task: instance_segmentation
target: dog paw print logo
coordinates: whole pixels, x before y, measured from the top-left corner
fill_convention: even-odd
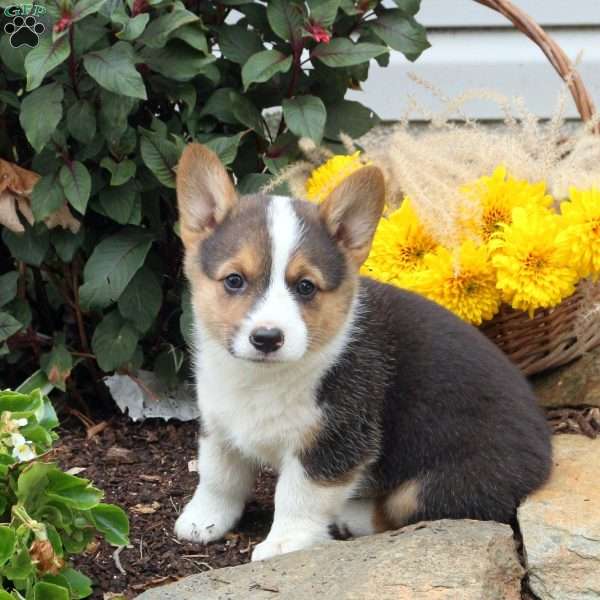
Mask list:
[[[44,33],[45,29],[44,23],[38,22],[34,15],[25,16],[16,16],[4,26],[4,30],[9,36],[9,42],[13,48],[18,48],[22,46],[28,46],[32,48],[36,47],[39,41],[39,36]]]

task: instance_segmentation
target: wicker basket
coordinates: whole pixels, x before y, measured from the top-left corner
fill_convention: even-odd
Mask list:
[[[555,308],[538,310],[531,319],[528,314],[504,305],[493,319],[483,324],[480,329],[505,352],[526,375],[531,375],[572,361],[600,344],[600,318],[592,317],[590,325],[586,327],[585,315],[581,313],[595,301],[600,303],[600,285],[589,286],[584,297],[581,288]],[[499,12],[512,22],[514,26],[526,35],[539,46],[563,80],[567,83],[583,122],[590,121],[596,112],[593,102],[580,76],[562,49],[533,19],[507,0],[474,0]],[[593,132],[600,135],[600,123],[594,123]]]

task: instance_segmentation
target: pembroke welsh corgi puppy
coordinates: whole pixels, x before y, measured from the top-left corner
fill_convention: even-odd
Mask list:
[[[199,486],[177,521],[175,531],[178,538],[204,543],[219,539],[235,526],[252,491],[258,466],[268,464],[278,471],[273,525],[267,538],[255,547],[252,558],[256,561],[307,547],[329,538],[331,525],[350,535],[366,535],[425,519],[467,518],[510,522],[520,501],[546,480],[552,462],[549,429],[524,376],[478,330],[437,305],[411,293],[358,276],[359,267],[367,257],[384,204],[384,179],[376,166],[366,166],[344,180],[320,206],[285,197],[258,194],[239,198],[217,155],[199,144],[190,144],[183,153],[177,170],[177,191],[182,239],[185,246],[185,271],[191,285],[195,327],[195,372],[201,419],[199,447]]]

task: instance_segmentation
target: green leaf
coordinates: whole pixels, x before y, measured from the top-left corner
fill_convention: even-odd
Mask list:
[[[386,46],[368,43],[353,43],[350,39],[344,38],[334,38],[328,43],[321,43],[316,46],[311,55],[311,58],[316,58],[328,66],[333,67],[345,67],[360,64],[365,62],[388,51]]]
[[[71,16],[73,23],[81,20],[87,16],[98,12],[106,2],[106,0],[77,0],[71,12]]]
[[[106,188],[101,191],[99,195],[99,202],[106,215],[118,223],[124,225],[129,223],[135,206],[138,195],[135,183],[131,181],[121,186]]]
[[[9,594],[9,593],[5,591],[0,589],[0,600],[15,600],[15,597]]]
[[[132,47],[128,42],[119,41],[114,45],[95,52],[90,52],[83,57],[83,63],[86,70],[92,78],[96,80],[99,85],[115,94],[147,100],[147,95],[143,79],[135,67],[136,57]]]
[[[208,45],[205,33],[201,22],[196,22],[179,28],[170,35],[170,39],[180,39],[193,48],[207,54],[209,53]]]
[[[265,50],[253,55],[242,68],[242,78],[245,92],[252,83],[258,83],[267,81],[277,73],[283,73],[288,71],[292,64],[292,56],[287,56],[277,50]]]
[[[74,600],[78,600],[86,598],[91,595],[93,591],[91,579],[79,571],[72,568],[66,568],[61,571],[61,575],[65,578],[68,583],[71,594],[71,596]]]
[[[58,83],[51,83],[37,89],[26,96],[22,102],[19,119],[28,140],[32,147],[38,152],[48,143],[62,117],[63,87]]]
[[[133,277],[144,262],[152,243],[152,236],[145,231],[137,228],[125,228],[117,233],[101,241],[95,248],[87,262],[84,269],[84,283],[80,289],[80,298],[83,305],[89,308],[101,309],[117,301]]]
[[[19,275],[18,271],[11,271],[0,275],[0,307],[2,307],[14,299],[17,294]]]
[[[318,144],[321,142],[327,117],[327,112],[325,106],[320,98],[309,95],[303,95],[290,100],[285,98],[282,105],[284,118],[289,129],[295,134],[300,137],[307,137],[313,140]]]
[[[84,239],[84,229],[80,228],[76,233],[60,228],[55,228],[51,231],[50,236],[51,242],[58,256],[63,262],[68,263],[72,260],[76,251],[82,246]]]
[[[78,211],[82,214],[85,214],[91,191],[91,179],[87,169],[80,161],[74,161],[61,167],[59,174],[59,179],[65,195],[70,204]]]
[[[261,137],[265,138],[265,130],[260,112],[254,103],[246,97],[232,90],[229,96],[229,101],[233,115],[236,121],[248,127],[258,133]]]
[[[56,468],[47,473],[48,483],[45,493],[49,499],[59,502],[78,510],[89,510],[97,506],[100,501],[104,496],[103,492],[92,486],[88,480],[65,473]],[[115,350],[118,351],[116,343]]]
[[[13,258],[34,266],[40,266],[44,259],[49,248],[50,243],[48,229],[42,224],[37,224],[32,227],[25,225],[25,231],[22,233],[16,233],[4,228],[2,232],[2,239],[9,249]]]
[[[304,24],[306,16],[303,4],[301,3],[288,0],[272,0],[267,3],[267,18],[272,30],[283,40],[292,42],[300,38],[302,34],[302,27]]]
[[[398,7],[398,8],[408,15],[413,16],[419,11],[420,7],[421,0],[393,0]]]
[[[20,109],[20,102],[18,96],[12,92],[4,90],[5,91],[0,91],[0,102],[4,103],[9,106],[13,108]]]
[[[224,57],[229,60],[238,64],[245,64],[248,59],[253,55],[263,50],[263,46],[262,41],[259,35],[255,30],[251,30],[246,27],[238,25],[232,26],[224,26],[218,29],[218,40],[219,46]]]
[[[174,10],[154,19],[146,29],[140,41],[150,48],[162,48],[166,43],[170,35],[179,28],[185,25],[198,21],[199,17],[193,13],[185,9],[181,3],[177,2]]]
[[[343,100],[327,107],[327,120],[325,128],[325,137],[334,140],[339,140],[341,132],[345,133],[355,139],[363,135],[367,132],[374,126],[379,123],[379,119],[373,111],[358,102],[353,101]]]
[[[400,9],[393,9],[386,12],[375,20],[371,21],[369,25],[372,31],[388,45],[392,48],[401,52],[411,61],[416,60],[424,50],[430,47],[426,34],[425,28],[418,23],[414,18],[406,16]]]
[[[114,146],[118,146],[121,140],[126,134],[128,130],[128,117],[139,101],[133,98],[121,96],[114,94],[103,89],[100,89],[100,109],[98,123],[98,129],[108,143],[110,149]],[[136,140],[134,135],[134,149]]]
[[[136,274],[130,282],[118,301],[118,308],[121,315],[126,319],[132,322],[140,332],[145,332],[150,329],[158,314],[162,303],[162,292],[160,281],[151,269],[147,267],[143,267]]]
[[[109,543],[115,546],[123,546],[128,545],[129,523],[126,515],[123,510],[116,506],[108,504],[101,504],[91,510],[93,520],[97,529],[102,532]]]
[[[70,49],[68,40],[68,36],[64,35],[53,42],[51,35],[47,35],[40,38],[37,46],[30,51],[25,60],[25,68],[27,75],[27,83],[26,90],[30,91],[39,87],[47,73],[66,60],[70,53]]]
[[[133,357],[139,338],[139,334],[132,325],[121,317],[118,311],[114,310],[105,316],[95,329],[91,344],[99,367],[105,372],[110,372],[120,367]]]
[[[4,525],[0,525],[0,567],[2,566],[10,559],[14,552],[16,539],[15,531],[11,527]]]
[[[42,356],[40,360],[40,366],[48,378],[49,382],[62,391],[66,391],[66,381],[70,375],[73,367],[73,360],[70,353],[63,344],[58,344],[53,347],[51,352]]]
[[[36,221],[41,221],[62,207],[66,200],[64,192],[59,182],[59,176],[57,172],[47,175],[45,175],[39,179],[32,191],[31,198],[31,208]]]
[[[271,176],[265,173],[250,173],[242,178],[237,185],[237,190],[240,195],[248,195],[258,193],[264,186],[268,184],[271,179]]]
[[[22,328],[22,324],[13,317],[13,316],[6,312],[0,311],[0,342],[3,342],[19,331]]]
[[[25,380],[21,384],[15,391],[24,394],[29,394],[36,390],[38,390],[45,395],[49,393],[54,389],[53,385],[49,383],[45,374],[42,370],[38,370]]]
[[[10,561],[3,567],[3,576],[10,580],[23,580],[29,577],[34,571],[34,567],[29,554],[27,547],[24,547],[14,555]]]
[[[150,15],[147,13],[141,13],[132,18],[125,16],[124,20],[118,21],[122,26],[122,29],[116,33],[117,38],[126,41],[132,41],[137,39],[144,31],[150,19]]]
[[[18,499],[26,508],[35,506],[40,502],[41,498],[45,491],[48,484],[48,475],[50,471],[57,469],[57,467],[48,463],[44,463],[40,461],[36,461],[27,466],[18,477],[16,495]]]
[[[240,142],[245,132],[241,132],[233,136],[218,136],[206,142],[205,145],[211,149],[217,154],[224,165],[229,165],[235,160]]]
[[[70,600],[69,590],[54,584],[46,582],[37,582],[33,589],[33,600]]]
[[[143,51],[141,55],[143,59],[149,68],[175,81],[187,81],[202,73],[216,61],[216,57],[212,55],[207,56],[203,53],[181,42],[174,41],[162,48],[156,49],[148,48]]]
[[[171,188],[175,188],[175,183],[174,168],[178,162],[180,153],[175,143],[165,139],[161,134],[140,128],[139,129],[141,134],[140,143],[140,150],[143,161],[161,183],[166,186]]]
[[[194,319],[193,310],[191,302],[191,295],[189,290],[186,286],[182,295],[181,304],[182,311],[179,324],[181,333],[187,345],[191,347],[194,345]]]
[[[132,160],[126,159],[116,163],[112,158],[106,157],[100,162],[100,166],[108,170],[111,174],[110,186],[119,186],[125,183],[135,175],[136,171],[136,165]]]
[[[79,100],[72,105],[67,112],[67,127],[71,135],[78,141],[84,144],[89,144],[96,137],[96,118],[93,106],[88,100]]]
[[[310,11],[311,20],[325,27],[330,27],[334,22],[342,0],[308,0],[307,3],[309,7]]]

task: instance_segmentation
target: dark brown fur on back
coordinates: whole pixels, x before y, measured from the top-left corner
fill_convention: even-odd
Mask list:
[[[319,398],[325,417],[325,423],[313,445],[300,456],[308,474],[318,481],[335,481],[360,465],[369,463],[358,495],[382,497],[412,479],[420,484],[418,507],[408,520],[413,521],[446,518],[472,518],[510,522],[520,500],[546,480],[551,467],[551,450],[549,429],[526,380],[501,352],[477,330],[431,302],[405,291],[364,279],[361,283],[361,307],[352,339],[338,363],[331,368],[322,382]]]

